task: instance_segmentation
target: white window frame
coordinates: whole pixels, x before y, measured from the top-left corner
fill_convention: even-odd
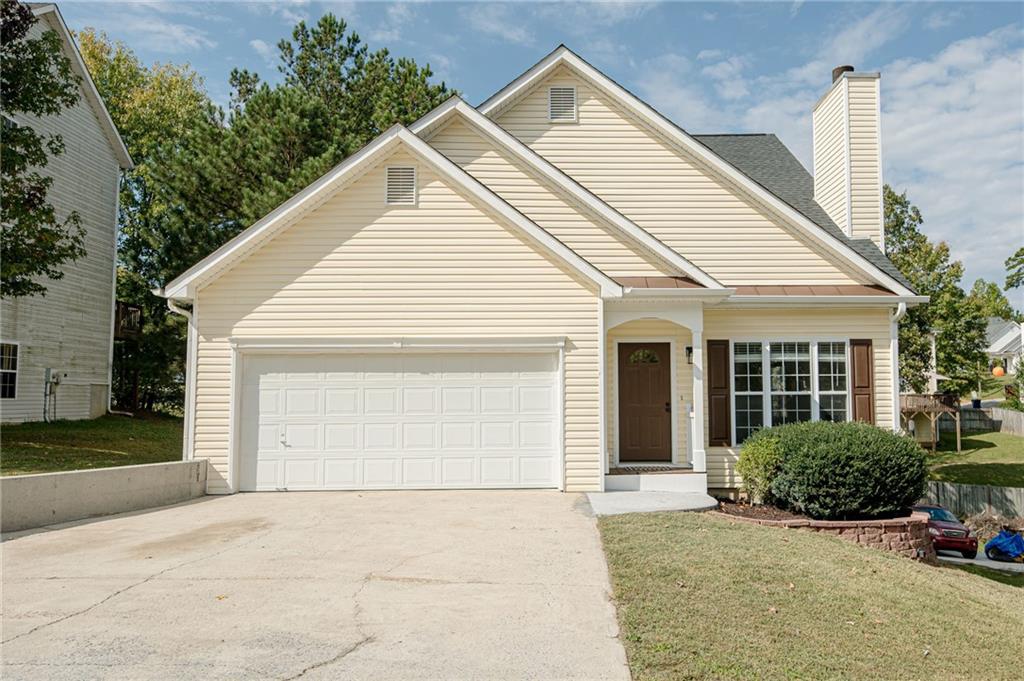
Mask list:
[[[795,343],[805,342],[810,344],[811,368],[811,421],[820,421],[820,401],[818,359],[818,344],[824,342],[845,344],[846,381],[846,409],[847,421],[852,421],[852,397],[850,375],[851,370],[850,339],[838,337],[789,336],[791,337],[741,337],[730,339],[729,349],[731,442],[733,447],[742,447],[737,442],[735,373],[735,344],[740,343],[762,343],[762,391],[763,429],[772,427],[770,376],[770,347],[772,343]],[[830,395],[840,394],[839,392],[825,391]]]
[[[567,124],[578,123],[579,117],[579,111],[578,90],[575,85],[549,85],[547,95],[548,122],[555,124]],[[551,99],[552,89],[556,88],[561,89],[571,89],[573,93],[573,115],[572,119],[554,119],[552,116]]]
[[[22,355],[19,342],[0,339],[0,344],[5,345],[13,345],[16,349],[16,362],[14,371],[0,369],[0,373],[14,373],[15,377],[14,390],[14,396],[7,398],[0,398],[4,400],[13,400],[17,399],[20,382],[20,371],[22,363]]]
[[[418,168],[414,165],[389,165],[385,167],[384,202],[386,206],[394,208],[413,208],[418,206]],[[389,176],[392,169],[411,169],[413,186],[412,188],[413,196],[411,203],[398,203],[389,201]]]

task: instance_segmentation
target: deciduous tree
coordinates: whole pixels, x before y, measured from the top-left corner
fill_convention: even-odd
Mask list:
[[[60,279],[64,276],[63,266],[85,255],[83,230],[76,211],[60,216],[47,198],[54,179],[43,173],[50,159],[64,152],[64,141],[59,134],[37,132],[32,125],[18,125],[13,118],[21,115],[31,119],[54,116],[77,103],[79,95],[79,80],[62,50],[61,37],[54,30],[45,30],[37,37],[30,37],[30,29],[37,22],[30,8],[13,0],[2,0],[0,19],[0,108],[3,114],[3,152],[0,158],[0,296],[13,297],[47,293],[46,279]]]

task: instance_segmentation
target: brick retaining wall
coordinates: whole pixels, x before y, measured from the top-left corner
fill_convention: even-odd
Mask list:
[[[928,514],[915,512],[909,517],[879,520],[831,521],[803,519],[781,520],[770,520],[747,518],[715,511],[708,511],[717,516],[751,524],[800,529],[832,535],[863,546],[892,552],[902,556],[930,563],[936,563],[936,554],[927,528]]]

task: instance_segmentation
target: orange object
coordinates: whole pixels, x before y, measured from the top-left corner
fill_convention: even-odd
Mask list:
[[[997,366],[992,369],[992,375],[997,378],[1005,376],[1005,371],[1002,366]]]

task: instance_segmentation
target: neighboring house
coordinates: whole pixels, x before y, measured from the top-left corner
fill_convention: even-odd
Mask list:
[[[43,117],[14,116],[4,121],[5,125],[29,125],[39,132],[61,134],[65,144],[65,153],[52,158],[42,172],[54,180],[47,197],[60,219],[77,210],[85,233],[85,257],[63,265],[64,278],[46,282],[46,295],[6,299],[0,301],[0,418],[4,423],[59,419],[82,419],[104,415],[109,405],[113,340],[118,187],[121,170],[133,167],[129,155],[93,83],[61,15],[55,5],[30,5],[38,21],[30,30],[30,38],[52,29],[61,36],[64,51],[81,82],[80,102],[56,115]]]
[[[210,460],[209,492],[226,493],[240,490],[537,487],[574,491],[633,488],[703,490],[736,488],[735,463],[742,440],[760,426],[811,419],[858,420],[897,427],[896,322],[908,305],[922,302],[883,254],[878,74],[840,72],[814,111],[815,180],[774,135],[690,135],[563,46],[476,108],[454,97],[409,128],[394,127],[160,290],[172,307],[190,316],[185,456]]]
[[[995,317],[989,317],[988,322],[986,340],[987,345],[986,350],[990,363],[994,365],[997,360],[1005,369],[1008,374],[1014,375],[1018,372],[1022,353],[1022,336],[1024,336],[1024,327],[1016,322]]]

